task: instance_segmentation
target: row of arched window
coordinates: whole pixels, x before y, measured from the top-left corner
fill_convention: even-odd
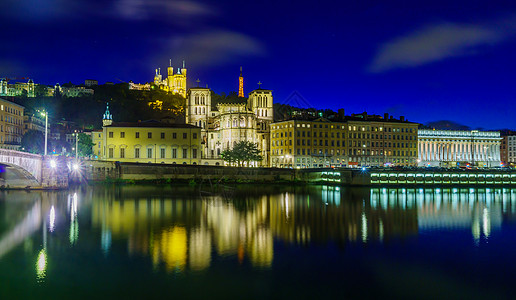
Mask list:
[[[204,105],[206,104],[206,100],[205,95],[200,95],[202,96],[196,95],[195,94],[194,101],[195,105]]]
[[[258,109],[257,114],[260,117],[267,117],[268,115],[267,110],[265,109]]]
[[[206,108],[204,107],[194,107],[194,113],[195,115],[200,114],[205,114],[206,112]]]
[[[260,107],[267,107],[267,100],[268,102],[267,96],[258,96],[257,101],[257,106]]]

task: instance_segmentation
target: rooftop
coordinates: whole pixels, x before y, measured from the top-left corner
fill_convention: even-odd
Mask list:
[[[199,128],[199,127],[188,124],[175,124],[159,122],[154,120],[149,120],[151,121],[133,122],[114,122],[110,125],[106,126],[107,127],[126,127],[147,128],[189,128],[193,129],[195,128]]]

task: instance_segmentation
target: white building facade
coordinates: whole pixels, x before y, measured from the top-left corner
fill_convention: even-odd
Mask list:
[[[500,132],[492,131],[479,131],[477,130],[467,131],[439,130],[421,129],[418,132],[418,166],[430,166],[451,167],[464,166],[468,164],[471,166],[486,167],[499,167],[501,162],[500,153],[500,145],[501,141]]]
[[[270,124],[273,120],[273,99],[271,90],[258,89],[250,92],[248,99],[242,98],[242,102],[236,103],[218,103],[216,107],[212,107],[211,94],[211,90],[207,88],[191,88],[188,92],[186,102],[186,123],[202,128],[203,160],[202,164],[211,165],[222,165],[221,153],[226,150],[231,149],[237,142],[245,140],[256,144],[264,159],[256,165],[258,166],[268,166],[270,159]]]

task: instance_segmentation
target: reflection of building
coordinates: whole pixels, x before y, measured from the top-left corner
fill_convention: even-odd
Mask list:
[[[468,131],[436,130],[422,129],[418,131],[419,166],[455,166],[468,163],[473,165],[482,167],[487,166],[487,167],[500,166],[500,132],[488,131],[480,131],[476,130]]]
[[[103,130],[92,132],[93,152],[99,159],[104,160],[127,162],[134,162],[178,164],[199,164],[201,157],[201,128],[186,124],[171,124],[152,121],[132,123],[125,122],[117,123],[113,123],[111,114],[108,107],[103,118]]]
[[[231,103],[218,103],[215,110],[213,109],[211,99],[211,91],[207,88],[192,88],[188,90],[186,110],[186,123],[201,127],[204,146],[203,156],[205,164],[211,164],[220,163],[220,154],[224,151],[230,149],[239,141],[248,141],[256,144],[264,159],[262,160],[261,165],[267,166],[269,162],[269,156],[270,124],[273,120],[273,99],[271,90],[258,89],[250,92],[248,99],[242,98]]]
[[[417,151],[417,132],[418,124],[405,121],[403,117],[399,120],[378,117],[370,118],[365,114],[360,116],[344,117],[338,122],[332,122],[323,118],[310,121],[302,120],[290,120],[272,124],[271,135],[271,154],[273,167],[289,167],[300,168],[342,166],[381,166],[393,164],[406,166],[416,165]]]
[[[0,98],[0,148],[6,149],[17,150],[20,148],[21,142],[22,137],[24,133],[24,107],[13,102],[8,101]]]

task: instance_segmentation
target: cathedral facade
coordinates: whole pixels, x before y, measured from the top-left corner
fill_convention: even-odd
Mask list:
[[[201,127],[201,131],[203,151],[203,164],[207,164],[211,165],[222,164],[221,153],[226,150],[231,149],[237,142],[245,140],[256,144],[263,157],[262,161],[258,162],[256,166],[269,166],[270,158],[270,125],[273,120],[273,100],[272,91],[259,88],[250,92],[247,101],[228,103],[219,103],[215,106],[212,106],[211,95],[213,94],[209,88],[190,88],[187,93],[186,104],[186,123],[195,126]],[[243,86],[238,89],[243,91]]]

